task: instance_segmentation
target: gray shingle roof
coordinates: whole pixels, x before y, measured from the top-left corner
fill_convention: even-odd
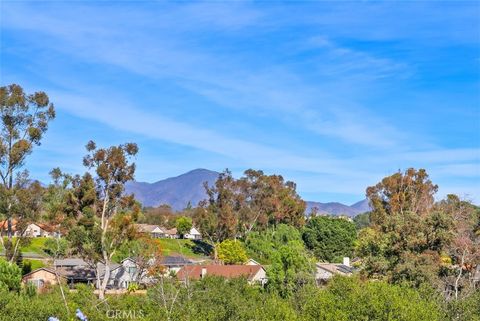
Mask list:
[[[64,267],[83,266],[88,266],[88,265],[83,259],[79,258],[66,258],[64,259],[59,259],[54,261],[54,266],[60,267]]]
[[[181,256],[166,256],[161,258],[160,264],[167,266],[178,266],[189,265],[193,264],[192,261],[189,260]]]

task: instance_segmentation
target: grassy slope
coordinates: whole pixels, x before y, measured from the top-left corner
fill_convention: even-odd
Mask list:
[[[47,254],[43,251],[45,242],[46,242],[47,238],[41,237],[39,238],[32,238],[29,244],[25,246],[22,246],[21,249],[22,253],[35,253],[42,256],[47,256]],[[2,252],[3,254],[4,249],[0,247],[0,252]]]
[[[163,255],[171,255],[180,254],[190,258],[204,258],[207,254],[201,252],[197,244],[191,240],[175,239],[159,239],[160,243],[162,247]]]
[[[191,258],[198,259],[207,257],[208,250],[205,249],[206,245],[199,242],[195,242],[191,240],[181,239],[159,239],[162,249],[163,255],[182,255]],[[22,253],[34,253],[38,254],[42,256],[47,256],[47,254],[43,251],[45,242],[48,238],[32,238],[30,244],[21,248]]]
[[[46,266],[44,262],[40,260],[30,259],[24,259],[23,261],[24,263],[28,261],[31,263],[31,269],[32,271],[39,268],[44,267]]]
[[[21,248],[22,252],[36,253],[38,254],[45,255],[45,252],[43,251],[45,242],[46,242],[47,238],[42,237],[40,238],[32,238],[30,244]]]

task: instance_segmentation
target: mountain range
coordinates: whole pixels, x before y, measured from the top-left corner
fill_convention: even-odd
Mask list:
[[[138,201],[147,207],[153,207],[165,204],[170,205],[174,210],[179,211],[185,208],[189,203],[195,207],[199,202],[207,197],[203,186],[206,181],[210,187],[214,184],[219,174],[218,172],[205,169],[196,169],[178,176],[169,178],[152,183],[140,182],[134,181],[126,183],[126,193],[133,193]],[[354,216],[369,210],[368,201],[365,199],[349,206],[338,202],[330,202],[326,203],[307,201],[307,206],[306,213],[309,214],[314,207],[318,213],[327,214]]]

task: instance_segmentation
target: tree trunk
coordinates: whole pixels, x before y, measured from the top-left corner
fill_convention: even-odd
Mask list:
[[[461,279],[462,274],[463,266],[465,259],[466,250],[464,250],[462,254],[461,260],[459,268],[459,271],[457,277],[455,281],[455,299],[458,300],[459,284],[460,279]]]
[[[104,272],[103,279],[99,287],[99,298],[100,300],[104,300],[105,299],[105,295],[106,287],[107,287],[110,276],[110,272],[109,259],[105,260],[105,268]]]
[[[101,217],[101,227],[102,231],[101,238],[101,242],[102,254],[105,267],[103,279],[100,285],[99,283],[99,299],[103,300],[105,297],[105,292],[110,276],[110,268],[109,264],[110,262],[106,247],[106,234],[108,227],[108,221],[106,216],[109,199],[108,189],[105,187],[103,205]],[[97,271],[98,274],[98,268]]]
[[[20,245],[20,241],[17,237],[13,251],[11,254],[10,263],[13,263],[15,260],[16,255],[18,251],[19,243]]]
[[[219,261],[218,260],[218,254],[217,247],[215,243],[213,243],[214,259],[215,262]]]

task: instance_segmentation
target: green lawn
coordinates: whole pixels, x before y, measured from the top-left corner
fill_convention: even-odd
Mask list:
[[[195,241],[184,239],[158,239],[161,245],[162,249],[163,255],[183,255],[190,258],[203,258],[208,256],[210,250],[210,246],[200,241]],[[34,253],[43,256],[48,256],[44,251],[44,246],[47,238],[32,238],[29,244],[21,247],[22,253]]]
[[[44,246],[47,239],[48,238],[41,237],[37,238],[31,238],[29,244],[21,247],[22,254],[23,253],[34,253],[42,256],[46,256],[47,255],[44,251]],[[2,252],[5,250],[2,248],[0,248],[0,252]]]
[[[31,269],[32,271],[39,268],[44,267],[46,267],[45,266],[44,262],[40,260],[30,259],[24,259],[23,261],[25,265],[25,262],[30,262],[31,264]]]
[[[209,246],[202,242],[182,239],[159,239],[160,243],[162,247],[163,255],[171,255],[180,254],[192,258],[201,258],[207,256],[209,251]]]
[[[40,238],[32,238],[29,245],[23,246],[21,249],[22,252],[36,253],[38,254],[45,255],[44,248],[45,243],[48,238],[42,237],[38,237]]]

